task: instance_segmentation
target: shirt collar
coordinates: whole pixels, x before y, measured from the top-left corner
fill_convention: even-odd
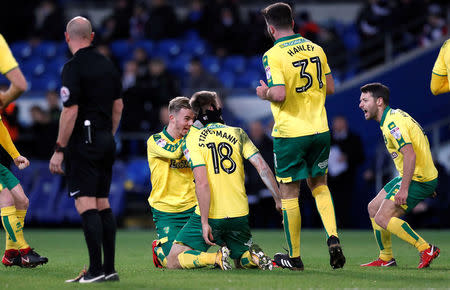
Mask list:
[[[176,141],[175,140],[167,131],[166,129],[167,127],[166,125],[163,129],[163,134],[172,142]]]
[[[387,114],[390,109],[391,109],[390,106],[387,106],[384,111],[380,122],[380,127],[382,127]]]
[[[284,41],[297,38],[299,37],[303,37],[299,34],[295,34],[293,35],[292,35],[280,38],[274,42],[274,45],[283,41]]]

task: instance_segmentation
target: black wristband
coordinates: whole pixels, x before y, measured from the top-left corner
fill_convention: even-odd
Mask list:
[[[60,152],[64,153],[66,149],[66,147],[63,147],[57,142],[55,145],[54,151],[56,152]]]

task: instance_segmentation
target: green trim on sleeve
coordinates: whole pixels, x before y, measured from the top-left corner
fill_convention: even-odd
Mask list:
[[[204,166],[207,166],[204,164],[197,164],[199,165],[194,165],[190,167],[193,169],[197,167]]]
[[[433,71],[432,72],[432,73],[439,76],[445,77],[448,75],[444,75],[438,74]]]
[[[408,144],[413,144],[409,142],[410,143],[405,143],[401,145],[398,149],[399,153],[400,151],[400,149],[404,147],[404,146]],[[402,139],[403,139],[403,138],[402,137]]]
[[[277,86],[285,86],[285,84],[272,84],[267,86],[269,87],[269,88]]]
[[[328,75],[332,73],[331,70],[329,73],[325,73],[325,75]]]
[[[248,157],[249,158],[245,158],[248,160],[255,155],[261,152],[258,151],[256,152]]]

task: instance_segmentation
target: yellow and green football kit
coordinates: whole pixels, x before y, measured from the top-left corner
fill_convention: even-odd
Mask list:
[[[265,69],[268,87],[285,86],[286,94],[285,100],[281,102],[271,102],[271,109],[275,122],[272,134],[274,138],[274,159],[276,178],[281,183],[288,183],[311,177],[324,176],[327,172],[330,147],[330,137],[327,116],[325,108],[326,90],[326,75],[331,74],[326,55],[321,47],[297,34],[278,39],[270,49],[263,55],[263,64]],[[301,217],[297,198],[292,199],[282,199],[282,207],[285,233],[288,244],[290,257],[300,257],[300,239]],[[334,209],[330,192],[327,186],[319,186],[312,192],[328,236],[337,236],[337,232]]]
[[[184,151],[192,168],[206,166],[211,193],[209,220],[215,242],[221,245],[225,244],[229,247],[231,252],[230,257],[234,259],[241,258],[248,250],[251,243],[251,235],[248,220],[249,206],[244,184],[244,171],[243,158],[248,159],[259,151],[241,128],[227,126],[219,123],[212,123],[187,138]],[[176,241],[189,246],[195,251],[204,252],[209,248],[202,236],[200,214],[197,206],[196,212],[177,236]]]
[[[18,64],[11,52],[7,43],[2,35],[0,33],[0,72],[1,74],[5,74],[14,69],[18,67]]]
[[[386,147],[394,162],[400,176],[396,177],[385,185],[384,189],[387,194],[385,198],[390,200],[395,201],[395,196],[401,187],[403,172],[403,155],[400,151],[406,144],[411,144],[416,156],[415,168],[408,192],[406,204],[401,206],[406,212],[410,212],[419,202],[432,195],[437,185],[438,172],[434,165],[428,139],[420,125],[407,113],[399,109],[392,109],[388,106],[384,110],[380,124],[381,129]],[[420,251],[426,250],[429,246],[427,242],[410,227],[408,223],[396,217],[392,217],[388,223],[386,230],[376,224],[372,217],[371,220],[374,231],[375,239],[380,250],[380,254],[379,258],[387,262],[393,258],[391,238],[390,233],[392,233],[415,247]]]
[[[433,68],[432,73],[440,77],[441,78],[432,78],[431,83],[431,87],[432,91],[438,91],[438,93],[443,93],[449,91],[450,77],[450,39],[445,41],[441,48],[438,56],[436,60]]]
[[[181,151],[181,139],[173,139],[164,128],[162,132],[150,136],[147,142],[147,149],[148,161],[151,173],[152,190],[148,200],[151,207],[158,237],[160,248],[155,250],[163,266],[166,263],[165,258],[169,253],[173,242],[177,234],[186,223],[193,212],[196,204],[195,187],[193,182],[194,178],[188,163]]]

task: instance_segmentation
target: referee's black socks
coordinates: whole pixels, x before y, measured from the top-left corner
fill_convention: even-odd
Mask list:
[[[111,207],[103,210],[99,211],[103,227],[103,242],[104,262],[103,269],[106,275],[110,274],[115,272],[114,264],[115,252],[116,224],[115,218],[112,212]]]
[[[96,276],[100,275],[103,271],[102,266],[102,253],[101,249],[103,232],[103,224],[98,209],[91,209],[86,211],[81,214],[82,220],[82,224],[86,242],[88,248],[90,261],[89,272],[91,275]]]

